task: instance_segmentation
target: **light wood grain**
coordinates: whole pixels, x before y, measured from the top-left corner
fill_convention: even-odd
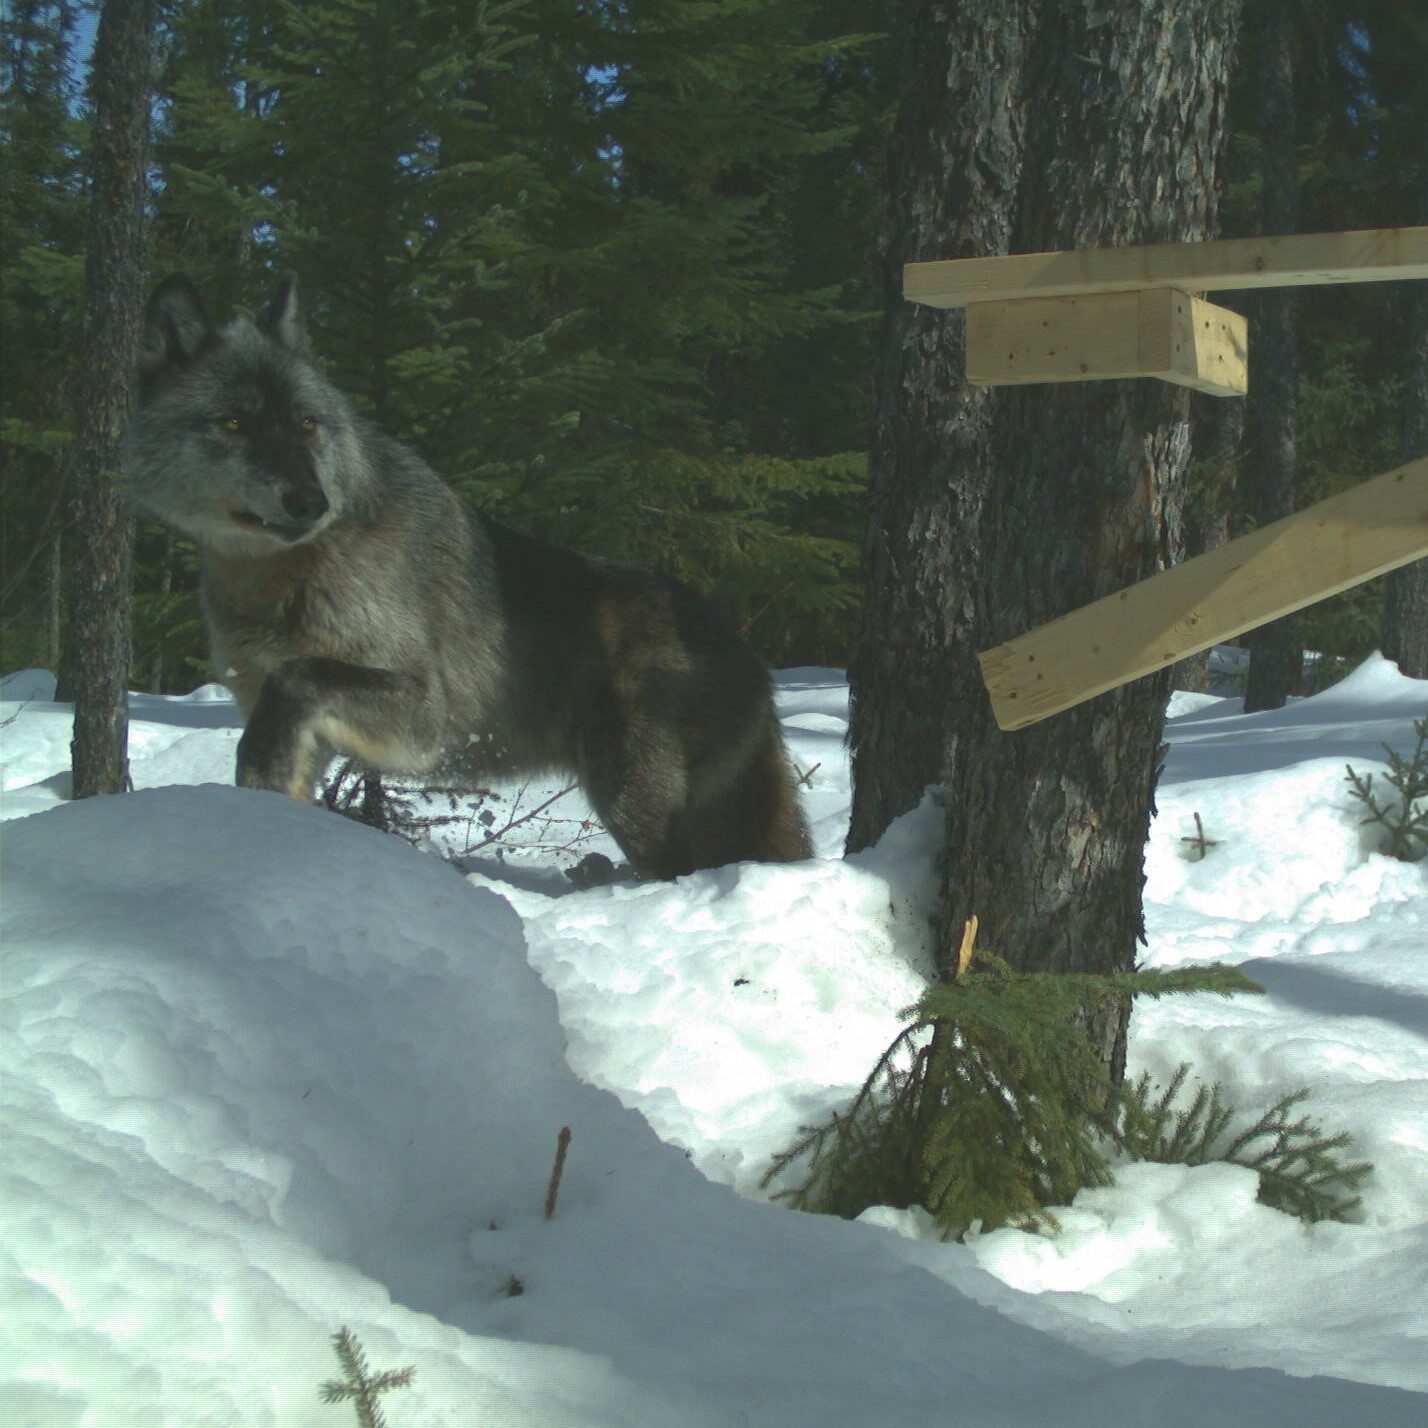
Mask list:
[[[1135,292],[969,304],[966,321],[966,368],[969,381],[981,385],[1022,385],[1035,383],[1154,377],[1216,395],[1242,395],[1247,389],[1247,328],[1245,317],[1175,289],[1163,288]]]
[[[1007,731],[1026,727],[1113,688],[1428,554],[1428,457],[1391,471],[978,655],[998,725]]]
[[[1172,287],[1195,292],[1388,280],[1428,278],[1428,227],[1401,228],[1140,246],[913,263],[904,267],[904,296],[910,301],[946,308],[973,303]]]

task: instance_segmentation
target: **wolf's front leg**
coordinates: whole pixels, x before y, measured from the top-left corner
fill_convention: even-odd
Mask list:
[[[349,756],[374,769],[422,770],[436,763],[441,751],[442,710],[440,690],[421,677],[324,658],[300,657],[287,660],[265,679],[238,746],[236,782],[241,786],[282,792],[302,801],[310,801],[318,775],[333,753]]]

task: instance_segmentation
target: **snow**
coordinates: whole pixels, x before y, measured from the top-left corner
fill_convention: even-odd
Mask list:
[[[1183,1061],[1253,1112],[1304,1086],[1308,1111],[1376,1165],[1355,1223],[1306,1226],[1256,1202],[1253,1174],[1235,1166],[1122,1165],[1114,1186],[1082,1192],[1043,1233],[1004,1229],[942,1244],[921,1212],[877,1207],[852,1224],[769,1205],[761,1175],[801,1127],[847,1103],[925,982],[940,810],[931,796],[866,854],[839,857],[848,804],[847,688],[837,670],[784,671],[779,705],[807,790],[818,858],[792,867],[739,865],[675,881],[574,890],[559,869],[611,844],[600,835],[553,854],[538,818],[518,830],[526,845],[450,863],[332,814],[229,786],[239,722],[224,690],[131,698],[132,796],[66,803],[70,716],[42,671],[9,676],[1,689],[4,1159],[0,1163],[0,1420],[10,1428],[351,1423],[316,1390],[339,1373],[329,1335],[350,1325],[376,1370],[416,1365],[414,1384],[383,1399],[391,1428],[437,1425],[654,1428],[963,1425],[1420,1425],[1428,1421],[1428,870],[1382,856],[1344,782],[1344,764],[1383,775],[1385,742],[1407,752],[1428,691],[1376,657],[1336,687],[1277,712],[1245,716],[1236,700],[1177,694],[1147,862],[1147,964],[1232,960],[1269,989],[1265,997],[1177,997],[1136,1008],[1130,1068],[1166,1080]],[[559,1127],[574,1131],[555,1218],[541,1214]],[[587,810],[570,794],[556,811],[578,829]]]

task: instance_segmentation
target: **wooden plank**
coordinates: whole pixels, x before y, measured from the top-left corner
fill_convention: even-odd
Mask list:
[[[1247,338],[1245,317],[1171,288],[1135,292],[969,304],[967,311],[966,356],[968,380],[981,385],[1006,385],[1146,377],[1154,377],[1217,395],[1242,395],[1247,389]]]
[[[1201,291],[1428,278],[1428,227],[1413,227],[1015,255],[905,264],[904,295],[910,301],[946,308],[980,302],[1081,295],[1162,287]]]
[[[978,656],[998,724],[1007,731],[1025,727],[1146,674],[1428,554],[1428,459],[1423,457],[1049,623]]]

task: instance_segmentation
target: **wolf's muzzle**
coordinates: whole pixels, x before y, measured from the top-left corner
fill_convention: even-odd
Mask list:
[[[295,522],[314,523],[330,509],[328,500],[320,487],[303,485],[287,489],[281,497],[281,503],[286,514],[292,517]]]

